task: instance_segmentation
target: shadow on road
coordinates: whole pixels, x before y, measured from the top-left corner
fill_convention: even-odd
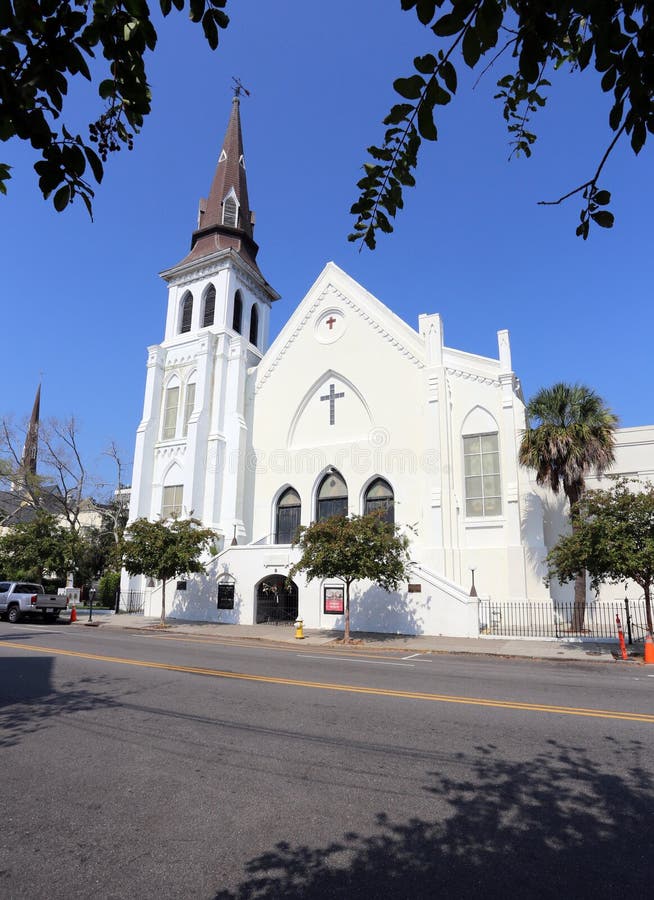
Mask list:
[[[21,657],[0,657],[0,749],[18,744],[23,737],[44,727],[53,717],[106,706],[114,702],[111,698],[98,693],[98,686],[108,682],[106,678],[81,678],[70,684],[62,684],[55,689],[52,682],[52,676],[55,660],[48,657]]]
[[[501,760],[491,744],[459,756],[469,776],[461,780],[444,779],[438,772],[428,773],[434,780],[425,787],[443,814],[433,821],[417,818],[398,823],[379,813],[373,834],[346,833],[341,841],[320,847],[282,843],[247,864],[244,881],[233,891],[223,890],[215,894],[215,900],[306,900],[310,898],[362,898],[493,897],[611,897],[618,892],[641,898],[649,894],[651,846],[647,833],[654,802],[652,775],[644,766],[621,767],[620,759],[639,760],[646,747],[632,740],[623,748],[607,737],[606,756],[619,775],[607,773],[589,759],[583,748],[567,747],[552,740],[542,754],[523,762]]]

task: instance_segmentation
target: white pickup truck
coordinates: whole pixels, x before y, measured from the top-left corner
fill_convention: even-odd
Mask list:
[[[46,594],[42,585],[30,583],[0,581],[0,617],[6,617],[10,623],[16,623],[25,615],[41,615],[46,622],[55,622],[60,612],[67,607],[67,596]]]

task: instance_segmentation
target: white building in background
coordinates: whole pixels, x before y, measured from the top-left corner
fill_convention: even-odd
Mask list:
[[[473,575],[479,595],[500,600],[549,600],[542,562],[562,523],[561,501],[536,489],[530,474],[518,466],[517,450],[525,423],[523,397],[512,364],[508,331],[498,331],[498,357],[488,358],[447,347],[439,314],[421,315],[416,331],[333,263],[328,263],[273,343],[268,346],[269,316],[277,294],[259,271],[247,190],[238,101],[236,96],[208,200],[202,200],[189,255],[162,274],[169,290],[164,342],[149,348],[143,416],[137,434],[129,518],[192,514],[217,532],[219,548],[205,575],[180,582],[168,607],[174,617],[247,623],[301,615],[307,627],[342,628],[341,587],[337,581],[285,584],[286,573],[295,556],[290,544],[297,526],[339,512],[359,513],[378,508],[410,531],[414,564],[411,582],[392,595],[372,585],[356,585],[351,624],[354,630],[455,635],[477,635],[477,603],[469,597]],[[654,477],[654,427],[619,432],[617,471]],[[123,590],[146,591],[146,614],[160,614],[161,587],[124,575]]]

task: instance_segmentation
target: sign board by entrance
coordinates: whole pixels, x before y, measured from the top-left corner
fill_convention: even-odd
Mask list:
[[[344,614],[344,586],[324,586],[324,614]]]
[[[219,609],[234,610],[235,584],[219,584],[218,589],[217,608]]]

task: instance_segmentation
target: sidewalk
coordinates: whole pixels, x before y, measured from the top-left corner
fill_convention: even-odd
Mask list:
[[[536,640],[497,638],[470,638],[427,636],[410,636],[361,632],[352,632],[352,643],[348,646],[341,644],[342,632],[305,629],[303,641],[296,639],[293,625],[237,625],[191,621],[167,618],[167,634],[189,634],[195,637],[258,641],[279,644],[292,644],[298,647],[315,646],[341,652],[364,650],[390,650],[395,652],[468,654],[551,660],[620,663],[618,642],[599,642],[564,640]],[[136,615],[105,613],[93,613],[101,628],[136,630],[156,628],[160,619]],[[639,644],[628,648],[629,664],[642,663],[643,647]],[[86,616],[81,614],[77,624],[84,624]]]

